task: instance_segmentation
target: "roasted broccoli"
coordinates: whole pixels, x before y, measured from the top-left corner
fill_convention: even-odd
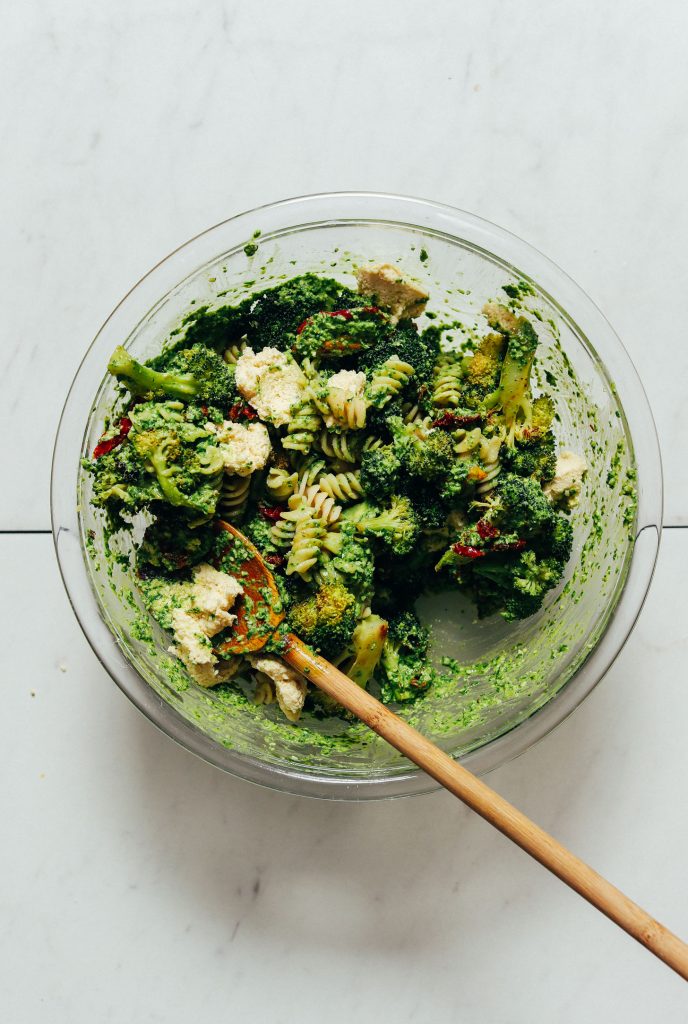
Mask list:
[[[195,345],[190,348],[177,350],[166,361],[165,371],[157,370],[139,362],[122,346],[117,347],[110,358],[108,369],[111,374],[124,383],[132,394],[162,396],[186,401],[199,399],[225,406],[232,406],[237,396],[233,371],[218,354],[202,345]]]
[[[288,615],[290,626],[302,639],[325,657],[332,658],[341,653],[352,640],[357,621],[357,602],[355,597],[339,582],[321,584],[314,594],[295,604],[290,609]]]
[[[393,496],[388,508],[380,510],[366,503],[360,503],[347,509],[344,514],[350,522],[354,522],[360,532],[380,540],[395,554],[401,555],[406,554],[411,550],[419,533],[419,523],[411,502],[407,496]]]
[[[210,524],[202,524],[194,528],[190,527],[189,518],[184,512],[160,506],[156,520],[146,528],[141,545],[137,552],[137,567],[151,566],[169,572],[174,572],[194,566],[205,560],[215,543],[215,534]]]
[[[450,470],[454,454],[452,439],[446,431],[438,428],[424,429],[420,431],[413,425],[404,424],[400,418],[395,418],[388,421],[394,440],[394,451],[404,470],[410,475],[426,481],[436,480],[446,475]]]
[[[504,335],[492,333],[482,339],[471,356],[466,357],[462,362],[463,376],[461,387],[461,398],[468,408],[476,408],[496,389],[499,380],[507,344]]]
[[[487,408],[500,408],[509,431],[515,432],[518,419],[527,420],[531,414],[531,394],[530,375],[538,340],[537,334],[529,321],[521,317],[515,323],[513,331],[509,333],[506,351],[502,364],[497,388],[485,397],[483,405]]]
[[[322,278],[314,274],[304,274],[258,294],[247,317],[247,335],[249,343],[255,351],[269,346],[284,350],[292,344],[295,333],[301,324],[310,317],[320,312],[354,308],[365,304],[363,297],[330,278]]]
[[[382,502],[395,491],[401,468],[401,464],[392,446],[384,446],[361,454],[360,480],[365,496],[373,502]]]
[[[378,615],[372,614],[360,621],[354,630],[349,650],[344,658],[339,661],[339,669],[360,686],[365,688],[374,674],[380,660],[388,630],[388,623]]]
[[[472,567],[475,596],[479,614],[483,617],[499,609],[507,621],[526,618],[536,613],[540,608],[547,592],[557,586],[562,576],[564,565],[558,559],[545,557],[539,558],[533,550],[526,550],[518,554],[504,557],[501,561],[486,558],[475,562]]]
[[[224,466],[221,454],[213,444],[213,435],[203,428],[185,420],[180,402],[148,402],[139,404],[130,410],[131,428],[125,441],[112,452],[93,461],[90,466],[94,477],[94,504],[102,505],[122,503],[131,512],[161,500],[176,508],[187,508],[203,516],[212,515],[215,511]]]
[[[411,611],[406,611],[389,621],[389,627],[381,658],[382,677],[381,685],[382,699],[386,702],[408,702],[416,699],[429,687],[433,679],[433,670],[426,662],[429,643],[429,629],[422,626],[416,615]]]

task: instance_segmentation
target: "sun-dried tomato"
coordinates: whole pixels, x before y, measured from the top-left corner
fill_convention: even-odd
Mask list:
[[[486,552],[484,550],[471,546],[457,543],[452,546],[452,551],[458,555],[472,559],[480,558],[485,556]]]
[[[227,415],[229,420],[235,422],[241,419],[246,419],[250,421],[255,420],[258,414],[249,406],[238,403],[230,408]]]
[[[482,519],[477,522],[476,527],[478,533],[483,540],[493,539],[499,536],[500,532],[498,528]]]
[[[448,411],[443,414],[431,423],[431,427],[438,427],[444,429],[449,429],[464,428],[476,425],[482,421],[481,415],[476,413],[466,414],[461,414]]]
[[[124,441],[130,430],[132,425],[131,420],[127,417],[121,417],[119,425],[119,432],[113,437],[100,441],[95,447],[93,453],[93,458],[97,459],[110,452]]]
[[[279,520],[284,509],[279,506],[265,506],[261,505],[259,508],[260,513],[267,521],[274,522]]]

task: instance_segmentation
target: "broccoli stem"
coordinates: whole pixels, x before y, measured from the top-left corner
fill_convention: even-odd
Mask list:
[[[518,328],[509,338],[507,350],[502,366],[498,388],[485,398],[486,408],[501,407],[507,426],[511,429],[519,415],[527,419],[531,413],[530,376],[538,339],[532,325],[523,318],[518,324]]]
[[[192,496],[187,496],[182,493],[173,481],[174,469],[167,462],[167,445],[164,439],[150,455],[150,463],[153,468],[157,480],[167,502],[172,506],[180,507],[197,508]]]
[[[198,384],[193,376],[159,372],[145,366],[132,357],[123,346],[118,346],[113,352],[108,364],[108,371],[119,380],[124,380],[132,393],[143,394],[150,392],[154,394],[163,394],[175,398],[186,399],[195,397],[199,390]]]

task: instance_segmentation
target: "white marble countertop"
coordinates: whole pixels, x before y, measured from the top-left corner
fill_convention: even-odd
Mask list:
[[[675,0],[658,4],[449,2],[249,3],[123,2],[113,5],[28,0],[7,9],[0,46],[0,121],[3,136],[0,255],[4,293],[0,422],[4,487],[0,492],[0,609],[5,653],[3,768],[0,774],[0,999],[7,1024],[219,1020],[285,1022],[463,1021],[481,1024],[684,1022],[688,1004],[679,979],[446,794],[366,806],[329,804],[277,795],[224,776],[175,746],[143,720],[106,677],[79,631],[61,586],[49,538],[48,479],[53,436],[66,389],[91,338],[118,299],[160,257],[200,229],[253,205],[294,194],[359,187],[422,195],[471,210],[517,232],[560,263],[596,300],[621,335],[647,387],[668,465],[665,534],[656,581],[635,633],[605,681],[572,718],[531,752],[491,775],[490,783],[684,937],[688,935],[688,814],[685,576],[688,554],[688,473],[673,455],[688,445],[684,400],[688,353],[675,300],[685,292],[688,147],[687,7]]]

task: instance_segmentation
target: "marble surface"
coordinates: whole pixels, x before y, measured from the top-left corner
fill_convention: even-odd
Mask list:
[[[65,393],[86,347],[112,308],[141,275],[174,247],[213,223],[263,202],[308,192],[366,188],[431,197],[472,211],[520,234],[563,266],[595,299],[618,330],[646,384],[665,451],[688,441],[682,391],[670,383],[688,375],[688,347],[679,343],[673,296],[684,288],[688,207],[683,196],[688,157],[688,76],[682,70],[688,9],[678,0],[651,5],[525,0],[517,8],[492,1],[470,4],[349,0],[344,8],[307,0],[191,4],[184,0],[97,5],[65,0],[57,7],[35,0],[8,8],[2,39],[0,122],[3,136],[0,271],[5,298],[0,373],[12,380],[9,397],[0,408],[0,430],[6,438],[24,397],[38,398],[40,415],[23,424],[23,442],[4,454],[13,477],[21,479],[24,500],[18,504],[9,488],[0,492],[0,529],[48,527],[48,477],[52,440]],[[667,492],[667,522],[688,523],[688,473],[671,473]]]
[[[0,1000],[8,1024],[217,1020],[372,1022],[388,1020],[483,1024],[684,1022],[686,989],[674,975],[446,794],[371,806],[333,805],[273,794],[225,776],[178,748],[141,718],[106,676],[79,631],[62,589],[48,535],[48,491],[52,442],[65,392],[88,343],[117,301],[160,257],[205,226],[260,203],[303,192],[367,188],[427,196],[471,210],[524,236],[569,271],[607,313],[637,364],[652,403],[668,466],[666,523],[688,527],[688,475],[672,456],[688,443],[684,403],[688,356],[674,298],[684,293],[688,209],[683,194],[688,164],[688,82],[684,56],[688,9],[678,0],[658,4],[524,1],[520,4],[349,0],[345,7],[306,0],[192,4],[179,0],[93,5],[81,0],[29,0],[6,8],[0,45],[2,164],[0,263],[4,300],[0,363],[0,460],[6,485],[0,492],[0,617],[3,645],[3,767],[0,773]],[[651,596],[631,640],[607,678],[578,712],[537,747],[491,776],[490,783],[679,933],[688,937],[686,763],[688,633],[684,614],[688,530],[667,530]]]
[[[683,1024],[686,1018],[686,984],[446,793],[369,805],[334,804],[276,794],[226,776],[175,745],[143,719],[106,676],[82,636],[62,592],[49,537],[0,537],[0,558],[9,578],[41,578],[47,615],[37,639],[34,593],[26,586],[0,592],[0,622],[12,617],[17,632],[5,658],[3,705],[3,770],[0,776],[0,923],[0,979],[5,1019],[13,1024],[86,1024],[110,1021],[254,1020],[282,1024],[390,1020],[429,1022],[601,1024]],[[488,777],[491,784],[681,935],[688,935],[686,769],[688,627],[665,614],[683,598],[688,531],[670,530],[665,537],[657,578],[639,625],[611,672],[579,710],[538,746]]]

